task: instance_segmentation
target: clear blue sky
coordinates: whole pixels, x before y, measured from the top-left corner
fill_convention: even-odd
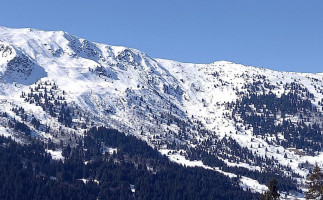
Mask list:
[[[186,62],[203,63],[208,63],[219,60],[226,60],[249,65],[287,71],[310,72],[323,72],[323,0],[317,0],[234,0],[137,0],[8,0],[0,2],[0,25],[13,28],[28,27],[46,30],[62,30],[89,40],[114,45],[120,45],[135,48],[145,52],[152,57],[165,58]]]

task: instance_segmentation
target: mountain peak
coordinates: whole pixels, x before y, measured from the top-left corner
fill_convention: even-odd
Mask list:
[[[19,128],[23,122],[31,131],[32,136],[47,142],[76,145],[89,127],[106,125],[144,140],[150,145],[165,153],[173,161],[190,166],[198,166],[217,171],[233,177],[240,177],[236,167],[247,176],[239,179],[245,185],[249,184],[244,180],[255,179],[265,173],[274,176],[294,189],[297,181],[301,183],[316,162],[323,166],[322,153],[323,74],[304,74],[274,71],[242,65],[227,61],[218,61],[208,64],[185,63],[162,59],[152,59],[140,50],[91,42],[61,31],[42,31],[31,29],[12,29],[0,27],[0,112],[7,115],[0,115],[0,133],[20,138]],[[40,123],[39,127],[35,127],[35,119]],[[265,188],[257,182],[256,188]],[[20,123],[16,126],[9,124]]]

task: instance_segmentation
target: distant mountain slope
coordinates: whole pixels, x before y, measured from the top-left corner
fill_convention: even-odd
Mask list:
[[[245,191],[237,183],[237,179],[231,179],[220,173],[200,168],[186,168],[171,162],[165,156],[161,156],[158,151],[153,149],[144,142],[133,137],[127,136],[115,130],[100,127],[90,129],[84,138],[84,145],[86,151],[80,146],[73,148],[67,146],[61,151],[65,158],[63,162],[52,156],[46,151],[53,152],[45,149],[41,143],[34,142],[23,146],[1,136],[0,137],[0,156],[1,160],[0,165],[1,172],[0,199],[56,199],[76,199],[110,199],[126,200],[135,199],[209,199],[230,199],[245,200],[254,199],[260,195]],[[113,151],[106,151],[106,145],[110,146]]]
[[[275,176],[280,184],[283,191],[302,189],[302,184],[315,162],[323,167],[322,136],[323,120],[323,73],[314,74],[276,71],[237,64],[225,61],[220,61],[209,64],[193,64],[153,58],[138,50],[90,42],[61,31],[42,31],[31,29],[12,29],[0,27],[0,129],[0,133],[22,142],[28,140],[26,134],[47,142],[51,142],[64,146],[69,145],[76,146],[86,130],[93,126],[108,125],[118,130],[135,136],[145,141],[176,162],[191,166],[200,166],[218,171],[230,176],[241,176],[240,185],[260,192],[271,177]],[[257,184],[250,184],[249,178],[258,180]]]

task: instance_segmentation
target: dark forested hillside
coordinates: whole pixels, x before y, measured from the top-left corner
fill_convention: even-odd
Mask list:
[[[72,148],[68,146],[64,148],[63,153],[65,160],[61,161],[52,160],[50,155],[45,150],[42,143],[32,142],[28,145],[21,145],[8,138],[0,137],[0,172],[0,199],[254,199],[257,195],[241,189],[236,182],[217,172],[200,168],[187,168],[171,162],[164,156],[143,142],[132,136],[127,136],[114,130],[101,127],[89,130],[79,146]],[[110,154],[102,150],[106,147],[116,148],[117,152]],[[135,188],[135,192],[131,192],[130,185]]]

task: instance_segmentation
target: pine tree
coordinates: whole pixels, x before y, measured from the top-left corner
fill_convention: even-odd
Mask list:
[[[313,170],[313,171],[309,176],[307,180],[308,180],[308,187],[309,189],[307,193],[306,191],[306,199],[312,199],[319,200],[323,200],[323,174],[319,167],[316,165]]]
[[[278,192],[277,185],[277,181],[274,179],[273,179],[269,182],[268,187],[268,191],[267,191],[261,196],[261,200],[278,200],[280,195]]]

